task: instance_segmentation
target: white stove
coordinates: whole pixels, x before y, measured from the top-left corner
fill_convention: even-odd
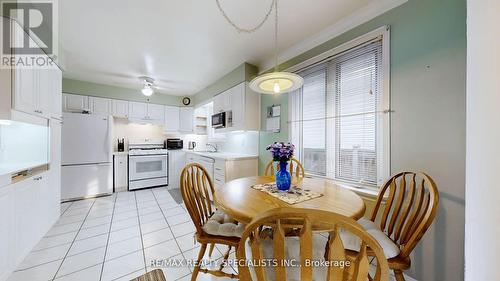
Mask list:
[[[129,141],[129,190],[134,190],[151,187],[168,185],[168,151],[164,148],[164,144],[163,140],[143,139],[141,140]]]

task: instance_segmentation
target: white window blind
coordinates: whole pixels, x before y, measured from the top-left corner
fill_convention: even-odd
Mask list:
[[[384,153],[388,151],[383,142],[385,134],[389,134],[388,129],[382,120],[385,114],[386,106],[381,102],[383,93],[381,85],[383,72],[382,53],[382,38],[347,51],[319,64],[299,72],[304,79],[304,85],[301,89],[290,94],[290,120],[291,140],[298,148],[297,156],[302,162],[307,173],[365,185],[377,185],[383,180],[386,172],[380,167],[386,167]]]

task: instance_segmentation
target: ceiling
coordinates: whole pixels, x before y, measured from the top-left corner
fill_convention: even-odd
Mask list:
[[[142,85],[137,77],[146,75],[156,79],[162,93],[177,95],[191,95],[209,85],[245,61],[266,68],[272,65],[273,49],[274,18],[270,18],[261,29],[251,34],[238,33],[224,19],[217,8],[215,0],[150,0],[146,1],[128,0],[59,0],[59,26],[60,54],[66,78],[139,89]],[[398,0],[284,0],[279,2],[279,46],[281,61],[313,47],[303,43],[308,40],[315,44],[321,43],[345,30],[371,18],[402,2]],[[262,20],[272,0],[220,0],[226,12],[239,26],[250,27]]]

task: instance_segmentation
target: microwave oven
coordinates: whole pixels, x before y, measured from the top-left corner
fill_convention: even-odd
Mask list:
[[[232,112],[230,111],[227,111],[218,113],[212,115],[211,120],[212,128],[217,129],[226,128],[231,126],[232,120]]]

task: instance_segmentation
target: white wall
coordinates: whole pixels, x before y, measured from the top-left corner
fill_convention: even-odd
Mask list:
[[[498,260],[500,251],[500,183],[498,176],[500,169],[500,97],[500,38],[499,34],[500,20],[500,0],[467,0],[467,14],[467,38],[468,42],[467,59],[467,139],[466,186],[465,260],[465,280],[469,281],[484,280],[500,280],[500,269]]]

